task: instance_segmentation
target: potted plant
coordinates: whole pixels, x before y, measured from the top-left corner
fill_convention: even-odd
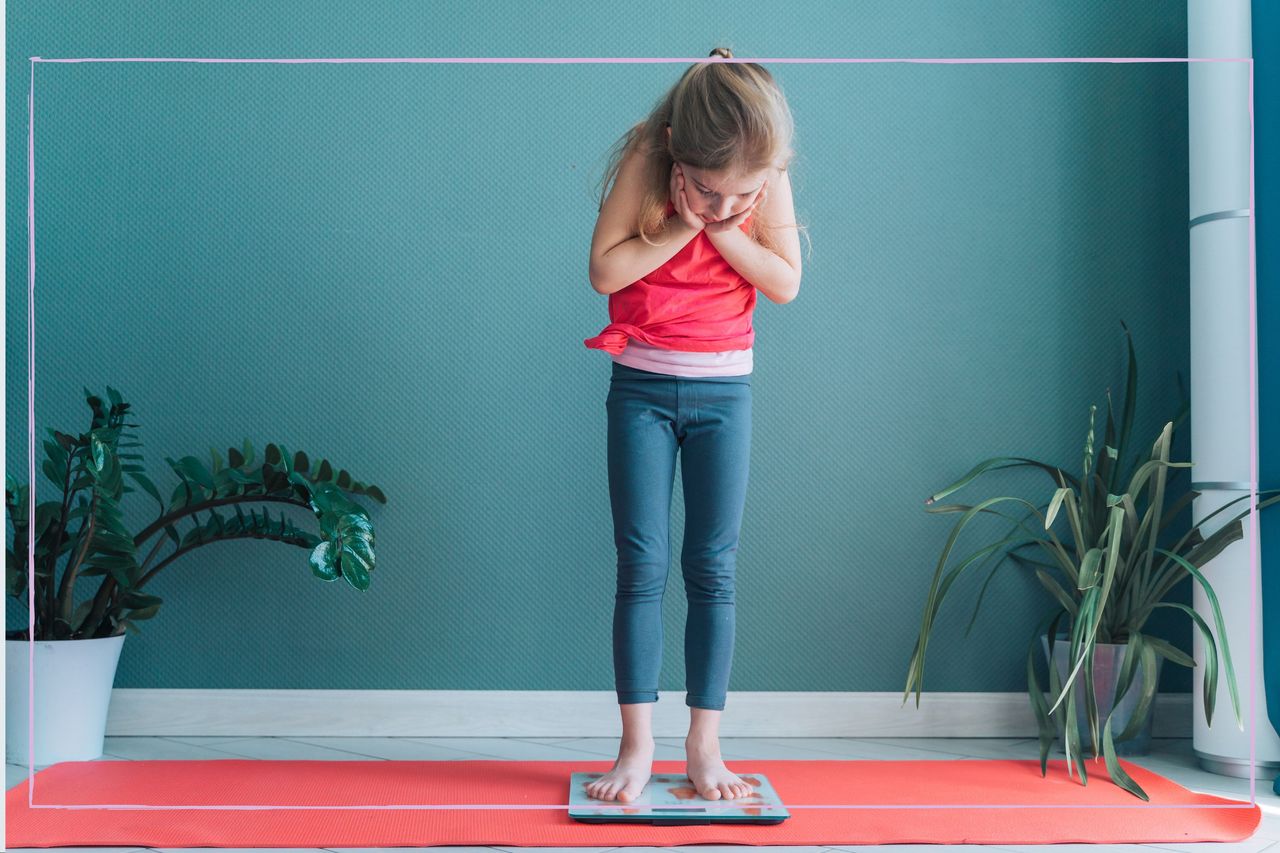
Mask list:
[[[210,467],[194,456],[166,460],[179,479],[167,503],[144,471],[141,453],[125,452],[142,444],[123,435],[130,406],[109,386],[109,406],[85,389],[92,416],[89,432],[76,436],[50,429],[41,470],[62,490],[59,499],[36,504],[33,525],[29,524],[29,487],[6,476],[6,509],[15,533],[7,556],[8,593],[26,601],[33,624],[7,633],[7,761],[27,761],[30,658],[35,662],[36,755],[44,765],[63,760],[87,760],[101,755],[109,697],[126,629],[139,634],[137,622],[155,617],[163,601],[142,589],[163,567],[200,546],[241,538],[268,539],[308,549],[311,573],[326,582],[342,578],[358,590],[367,590],[374,565],[374,530],[365,509],[342,494],[344,490],[386,503],[380,488],[353,480],[345,470],[335,475],[327,459],[311,471],[306,456],[269,443],[259,464],[247,439],[242,452],[229,448],[226,465],[214,448]],[[120,504],[124,493],[138,491],[123,484],[126,475],[159,502],[158,517],[135,535],[122,524]],[[244,515],[242,504],[279,503],[308,508],[319,521],[321,537],[297,528],[282,514],[274,520],[267,506]],[[91,577],[102,578],[94,596],[76,604],[76,581]],[[179,524],[193,523],[183,534]]]
[[[1023,457],[996,457],[981,462],[959,480],[925,500],[928,512],[963,512],[942,551],[925,604],[922,625],[910,660],[904,706],[914,685],[918,708],[929,633],[944,595],[959,574],[974,561],[1001,552],[1034,573],[1056,603],[1031,639],[1027,660],[1028,691],[1038,723],[1042,777],[1055,731],[1048,718],[1065,701],[1065,721],[1059,717],[1070,775],[1073,764],[1087,786],[1087,775],[1081,752],[1080,719],[1087,720],[1095,760],[1100,750],[1098,696],[1116,697],[1102,727],[1101,746],[1111,780],[1145,801],[1149,797],[1118,763],[1115,745],[1150,729],[1149,714],[1157,687],[1159,657],[1193,668],[1194,660],[1167,642],[1141,632],[1149,616],[1157,606],[1186,611],[1203,634],[1206,649],[1204,697],[1207,722],[1212,723],[1217,683],[1217,644],[1203,619],[1189,606],[1160,600],[1188,574],[1201,584],[1213,609],[1238,728],[1243,728],[1235,677],[1218,600],[1200,569],[1229,544],[1242,538],[1241,512],[1205,539],[1198,527],[1247,495],[1230,502],[1185,531],[1174,543],[1158,548],[1157,538],[1199,492],[1188,490],[1169,509],[1164,506],[1168,469],[1190,468],[1194,464],[1168,461],[1172,432],[1189,413],[1189,401],[1162,430],[1145,462],[1138,453],[1122,473],[1133,418],[1136,365],[1131,335],[1122,322],[1128,341],[1129,363],[1123,423],[1117,444],[1109,394],[1104,450],[1093,467],[1095,406],[1091,406],[1081,482],[1058,467]],[[933,505],[987,471],[1026,465],[1047,471],[1057,487],[1040,507],[1018,497],[994,497],[975,505]],[[1011,517],[988,507],[1007,500],[1030,507],[1002,539],[977,550],[943,578],[941,574],[961,529],[980,512]],[[1035,674],[1034,659],[1038,644],[1045,648],[1053,706],[1048,710]],[[1107,670],[1112,683],[1095,683],[1095,654],[1101,646],[1118,665]],[[1061,511],[1075,544],[1069,552],[1053,531],[1054,520]],[[1065,656],[1054,655],[1058,623],[1066,618],[1069,649]],[[1037,561],[1016,552],[1026,546],[1041,548],[1050,562]],[[1065,681],[1053,659],[1072,666]],[[1042,522],[1033,529],[1024,524],[1034,513]],[[1141,675],[1141,687],[1129,694],[1137,670]],[[1078,692],[1083,694],[1084,713],[1077,713]],[[981,602],[981,593],[965,635],[971,628]],[[1068,582],[1062,583],[1050,573],[1060,570]],[[1274,497],[1259,504],[1259,510],[1280,500]],[[987,577],[987,584],[1003,562],[1003,556]],[[1067,691],[1083,675],[1083,687]],[[1113,718],[1122,731],[1113,737]],[[1132,706],[1127,723],[1120,716]],[[1145,488],[1146,507],[1139,516]]]

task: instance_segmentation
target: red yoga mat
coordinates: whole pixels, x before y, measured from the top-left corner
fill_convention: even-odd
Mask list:
[[[725,763],[734,773],[766,773],[792,816],[778,825],[666,826],[582,823],[568,817],[568,783],[573,771],[608,772],[613,761],[335,761],[228,759],[63,762],[34,776],[34,808],[29,806],[27,781],[6,791],[8,847],[105,846],[188,847],[360,847],[458,845],[485,846],[675,846],[691,844],[802,845],[860,845],[881,843],[1024,845],[1047,843],[1135,843],[1238,841],[1251,835],[1262,818],[1258,806],[1193,792],[1121,758],[1121,765],[1151,797],[1146,803],[1110,782],[1102,758],[1088,760],[1089,783],[1067,774],[1065,759],[1048,761],[1048,775],[1041,778],[1038,760],[732,760]],[[683,760],[655,760],[653,773],[684,773]],[[404,806],[473,804],[484,808],[408,808]],[[809,808],[805,805],[851,805],[857,808]],[[79,805],[91,808],[48,808],[41,805]],[[101,808],[112,803],[132,808]]]

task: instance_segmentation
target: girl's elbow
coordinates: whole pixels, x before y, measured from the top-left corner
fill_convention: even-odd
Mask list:
[[[800,280],[797,276],[784,291],[778,304],[786,304],[794,300],[798,294],[800,287]]]

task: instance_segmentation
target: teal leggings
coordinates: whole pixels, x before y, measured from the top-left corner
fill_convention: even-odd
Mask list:
[[[748,480],[752,402],[750,376],[687,377],[641,370],[614,362],[606,407],[608,415],[608,471],[617,560],[617,580],[613,626],[613,655],[618,703],[657,702],[663,638],[661,606],[669,571],[669,516],[677,452],[683,450],[682,473],[686,518],[681,561],[688,606],[685,636],[686,706],[716,710],[724,709],[734,647],[736,554]]]

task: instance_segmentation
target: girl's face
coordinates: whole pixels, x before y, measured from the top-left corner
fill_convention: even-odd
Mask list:
[[[731,177],[722,172],[699,169],[680,163],[680,168],[684,176],[684,187],[691,211],[707,222],[715,222],[737,215],[752,205],[770,170],[763,170],[747,176]]]
[[[677,161],[685,178],[685,193],[692,211],[706,222],[716,222],[741,213],[753,203],[770,171],[766,169],[747,176],[730,176],[723,172],[699,169]],[[671,129],[669,125],[665,130],[670,141]]]

